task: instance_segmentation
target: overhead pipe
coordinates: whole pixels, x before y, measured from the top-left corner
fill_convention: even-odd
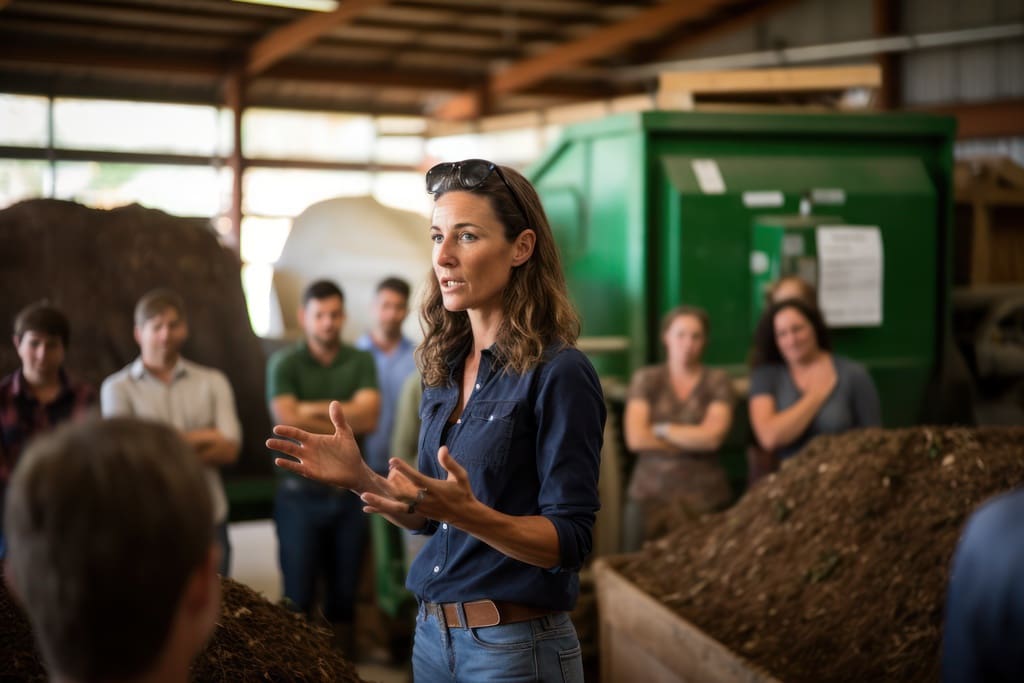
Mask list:
[[[1004,25],[931,33],[884,37],[838,43],[778,49],[714,57],[654,63],[636,67],[621,68],[615,76],[616,80],[633,81],[651,79],[664,72],[699,71],[784,66],[889,53],[904,52],[961,45],[991,42],[1024,36],[1024,22]]]

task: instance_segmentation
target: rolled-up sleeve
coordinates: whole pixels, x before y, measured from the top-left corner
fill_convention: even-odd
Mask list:
[[[540,514],[551,521],[559,535],[560,563],[553,571],[579,571],[592,549],[592,533],[596,514],[600,507],[598,481],[606,411],[602,390],[596,373],[586,356],[574,349],[561,351],[547,366],[541,377],[535,412],[537,424],[537,465],[540,488],[538,499]]]

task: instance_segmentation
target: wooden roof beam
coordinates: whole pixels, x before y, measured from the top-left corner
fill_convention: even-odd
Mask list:
[[[106,68],[129,71],[141,71],[202,76],[220,76],[228,70],[228,64],[222,60],[216,60],[186,57],[166,57],[118,53],[98,49],[76,48],[64,47],[58,50],[46,45],[17,45],[6,46],[0,54],[0,63],[24,63],[42,65],[61,65],[80,66],[84,68]]]
[[[221,77],[231,72],[231,65],[225,59],[162,55],[130,55],[97,49],[64,47],[58,50],[45,45],[15,45],[5,47],[0,53],[0,64],[28,64],[111,69],[130,72],[135,71],[208,77]],[[280,64],[261,74],[260,78],[356,85],[375,85],[423,90],[459,91],[465,88],[468,79],[464,74],[452,71],[368,68],[346,69],[309,64]],[[577,86],[570,84],[565,87],[568,95],[582,97],[593,96],[595,89],[584,84]],[[556,89],[546,88],[549,93]]]
[[[463,93],[440,107],[433,114],[436,118],[453,119],[482,115],[481,104],[490,96],[523,90],[559,71],[584,62],[619,52],[625,46],[638,41],[649,39],[671,29],[679,23],[701,17],[719,5],[726,5],[728,0],[672,0],[639,13],[628,19],[594,31],[584,38],[561,45],[535,57],[520,61],[501,70],[491,77],[485,92],[471,91]]]
[[[311,14],[273,31],[258,41],[250,48],[244,71],[250,77],[259,74],[296,51],[312,43],[337,26],[352,22],[359,14],[372,7],[386,3],[388,0],[344,0],[335,11],[321,14]]]
[[[489,88],[492,93],[500,94],[521,90],[565,68],[619,52],[624,46],[662,34],[682,22],[702,16],[719,5],[726,4],[726,0],[674,0],[641,12],[626,20],[597,30],[583,38],[554,48],[539,56],[524,60],[499,71],[491,80]]]

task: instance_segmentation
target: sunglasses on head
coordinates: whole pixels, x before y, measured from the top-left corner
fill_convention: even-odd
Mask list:
[[[445,162],[437,164],[426,173],[426,188],[428,193],[434,195],[442,192],[456,190],[472,190],[480,186],[489,178],[491,174],[496,172],[508,191],[524,221],[524,227],[528,227],[530,223],[523,205],[519,197],[505,176],[500,167],[492,162],[481,159],[469,159],[456,162]]]

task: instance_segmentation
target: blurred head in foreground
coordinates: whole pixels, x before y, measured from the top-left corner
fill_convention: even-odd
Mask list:
[[[187,680],[191,659],[204,647],[217,621],[220,607],[219,548],[213,537],[212,507],[201,464],[187,444],[169,427],[126,417],[67,425],[33,443],[20,460],[10,484],[6,501],[5,532],[9,543],[4,575],[14,595],[24,606],[51,678],[64,681],[133,680],[157,675],[161,680]]]

